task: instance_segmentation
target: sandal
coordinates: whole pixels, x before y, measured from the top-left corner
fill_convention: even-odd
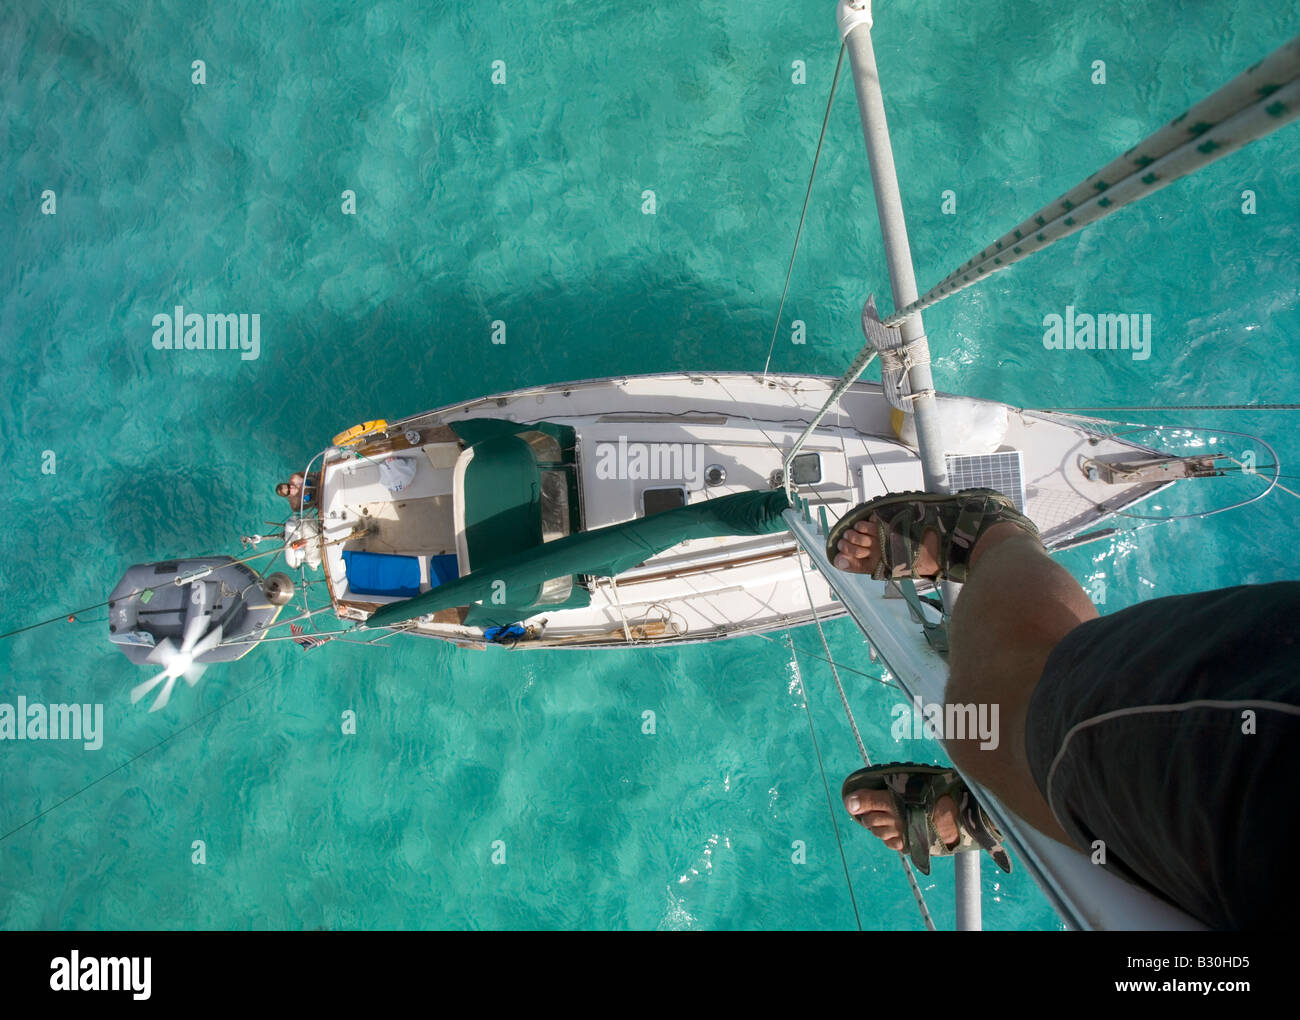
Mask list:
[[[993,821],[979,804],[957,772],[951,768],[896,762],[857,770],[842,785],[842,800],[854,792],[888,790],[903,824],[904,851],[923,875],[930,875],[930,859],[983,848],[1004,872],[1011,873],[1011,860],[1002,843],[1002,836]],[[934,825],[934,809],[937,801],[947,794],[957,807],[958,842],[950,848],[940,837]]]
[[[939,534],[938,561],[940,565],[939,577],[958,582],[966,581],[971,551],[981,536],[995,523],[1013,522],[1037,539],[1038,529],[1029,518],[1018,512],[1009,497],[992,489],[971,487],[954,494],[912,492],[887,494],[860,505],[842,517],[830,531],[826,546],[827,557],[834,565],[840,539],[857,523],[876,515],[876,540],[882,557],[871,576],[876,580],[898,577],[915,577],[925,534],[932,530]]]

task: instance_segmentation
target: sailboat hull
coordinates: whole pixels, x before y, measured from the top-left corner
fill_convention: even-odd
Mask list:
[[[780,487],[783,457],[837,381],[830,377],[712,372],[613,377],[505,392],[396,420],[359,447],[324,451],[319,543],[335,611],[344,620],[363,621],[379,607],[431,588],[445,569],[471,570],[462,501],[468,458],[456,431],[469,421],[490,419],[525,427],[544,422],[573,429],[572,461],[565,464],[572,492],[542,538],[615,525],[664,509],[733,493]],[[613,578],[579,578],[589,603],[575,608],[539,608],[516,621],[526,629],[518,649],[606,648],[716,640],[790,627],[842,615],[843,609],[788,533],[688,540]],[[940,394],[959,429],[949,466],[958,487],[987,486],[1006,491],[1038,525],[1050,549],[1083,541],[1109,518],[1171,483],[1149,479],[1129,484],[1103,479],[1085,464],[1156,453],[1108,434],[1103,423]],[[801,496],[832,521],[857,504],[886,492],[923,488],[919,455],[896,431],[897,417],[876,383],[853,385],[802,448],[795,479]],[[404,626],[415,634],[477,648],[490,643],[465,606],[413,620]],[[402,560],[410,573],[398,595],[355,590],[356,553]],[[397,494],[385,488],[383,463],[403,458],[419,468]]]

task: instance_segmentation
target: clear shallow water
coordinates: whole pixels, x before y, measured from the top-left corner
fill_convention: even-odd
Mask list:
[[[0,16],[4,133],[0,337],[7,399],[0,406],[6,478],[0,572],[5,629],[101,600],[130,563],[238,548],[234,537],[284,513],[270,486],[345,426],[523,385],[620,373],[762,366],[837,48],[831,3],[700,3],[665,11],[604,2],[514,5],[509,17],[467,2],[433,14],[413,4],[320,5],[307,21],[290,5],[45,5],[22,0]],[[13,928],[848,927],[854,920],[788,649],[763,638],[672,651],[546,656],[464,653],[419,641],[383,650],[263,648],[236,666],[214,669],[158,716],[130,707],[125,693],[145,676],[105,642],[102,611],[0,642],[1,701],[103,701],[107,736],[98,753],[67,743],[0,743],[0,833],[50,812],[0,843],[0,925]],[[940,387],[1030,406],[1295,401],[1300,167],[1294,126],[927,313]],[[921,285],[925,285],[1298,30],[1274,4],[1143,4],[1056,12],[1027,2],[950,5],[880,5],[875,36]],[[838,373],[857,348],[861,299],[888,290],[851,87],[842,84],[786,313],[808,322],[808,346],[778,342],[773,368]],[[1107,612],[1150,596],[1294,576],[1294,502],[1284,496],[1238,513],[1153,529],[1065,556],[1078,575],[1107,580]],[[1153,313],[1156,333],[1151,360],[1043,350],[1042,316],[1079,310]],[[155,352],[150,320],[174,307],[262,314],[261,358]],[[912,929],[921,923],[893,854],[846,830],[845,847],[865,926]],[[833,788],[856,754],[823,662],[799,657]],[[874,758],[935,760],[936,748],[891,740],[892,690],[854,676],[852,704]],[[1055,918],[1025,873],[998,880],[985,865],[987,927],[1053,927]],[[1300,450],[1286,416],[1218,414],[1197,421],[1265,433],[1292,464]],[[828,628],[835,658],[871,672],[858,632],[842,622]],[[951,926],[950,863],[937,864],[929,901],[940,926]],[[490,320],[509,323],[505,349],[488,343]],[[1107,60],[1108,85],[1089,83],[1092,60]],[[190,84],[191,60],[207,61],[208,85]],[[808,85],[789,83],[794,59],[807,61]],[[57,216],[38,213],[44,189],[57,193]],[[358,216],[340,214],[343,190],[357,192]],[[358,712],[357,736],[339,733],[344,710]],[[643,189],[657,192],[657,215],[640,214]],[[943,190],[957,192],[957,216],[940,214]],[[1258,194],[1257,216],[1239,212],[1246,188]],[[814,631],[795,632],[798,647],[820,651]],[[657,712],[657,734],[641,733],[642,711]],[[206,841],[207,864],[190,863],[193,841]],[[506,61],[507,85],[490,83],[496,59]],[[44,450],[56,451],[57,473],[41,473]]]

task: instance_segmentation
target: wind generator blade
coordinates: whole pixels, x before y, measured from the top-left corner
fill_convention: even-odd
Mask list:
[[[197,661],[203,654],[220,645],[224,630],[218,625],[195,645],[191,653],[191,659],[182,674],[187,683],[191,687],[195,686],[207,668],[207,664]]]
[[[163,674],[167,679],[158,697],[149,710],[150,713],[156,712],[165,707],[169,700],[176,683],[177,676],[173,674]]]
[[[170,638],[165,638],[153,648],[146,657],[147,662],[165,666],[179,651],[178,647]]]
[[[199,580],[191,584],[191,592],[181,648],[182,653],[190,653],[195,643],[203,634],[204,627],[211,621],[207,613],[209,598],[209,585]]]
[[[204,625],[208,622],[203,616],[196,616],[187,620],[180,650],[183,654],[191,652],[197,640],[203,635]]]
[[[223,634],[223,629],[219,624],[200,639],[191,650],[191,657],[196,660],[202,655],[216,647],[220,644]]]
[[[172,675],[170,671],[166,669],[164,671],[143,682],[132,689],[130,697],[132,704],[136,704],[141,700],[160,683]]]

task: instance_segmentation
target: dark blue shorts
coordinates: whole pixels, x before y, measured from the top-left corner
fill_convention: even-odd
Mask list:
[[[1069,633],[1052,652],[1030,703],[1026,720],[1026,745],[1031,771],[1061,826],[1081,850],[1092,854],[1095,840],[1104,841],[1106,867],[1216,928],[1279,927],[1293,922],[1296,901],[1294,872],[1300,829],[1290,768],[1300,756],[1300,582],[1283,582],[1156,599],[1086,623]]]

